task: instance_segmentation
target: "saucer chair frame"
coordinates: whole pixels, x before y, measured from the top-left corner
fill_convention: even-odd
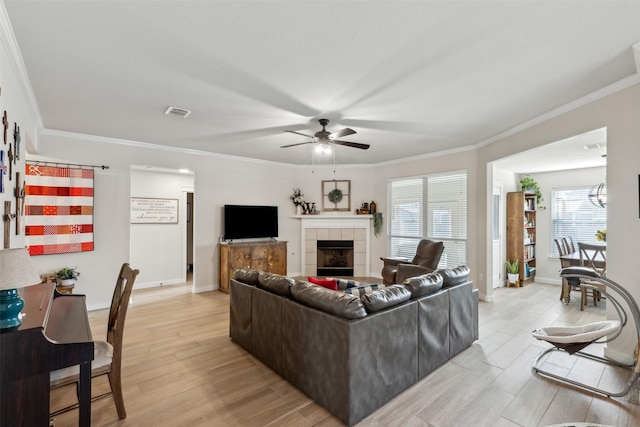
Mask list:
[[[546,341],[554,346],[541,352],[536,358],[532,366],[532,371],[541,376],[610,397],[620,397],[629,394],[633,386],[640,387],[640,356],[636,347],[634,363],[628,364],[622,364],[610,359],[580,351],[591,344],[604,344],[617,338],[620,334],[628,319],[627,313],[616,298],[608,291],[612,291],[627,304],[631,312],[635,327],[637,338],[636,342],[640,343],[640,309],[632,296],[624,287],[609,279],[600,275],[592,269],[583,267],[568,267],[561,270],[560,275],[563,279],[580,278],[580,287],[599,290],[615,308],[620,320],[596,322],[574,327],[550,327],[533,330],[533,336],[537,339]],[[563,351],[575,356],[587,358],[609,365],[631,369],[632,372],[623,390],[619,391],[610,391],[591,386],[541,369],[540,365],[546,358],[545,356],[554,351]],[[606,286],[606,290],[602,290],[587,282],[598,282]]]

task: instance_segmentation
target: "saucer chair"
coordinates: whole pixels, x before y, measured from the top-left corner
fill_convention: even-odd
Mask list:
[[[617,299],[621,299],[629,308],[633,320],[638,342],[640,342],[640,309],[630,293],[625,288],[613,281],[600,275],[592,269],[583,267],[569,267],[563,269],[559,275],[564,279],[580,278],[580,287],[601,291],[616,310],[619,320],[610,320],[571,327],[545,327],[533,331],[533,337],[550,343],[553,347],[543,350],[536,358],[532,366],[532,371],[543,377],[610,397],[618,397],[630,394],[630,400],[637,402],[637,392],[640,387],[640,357],[636,346],[634,363],[627,365],[622,364],[607,358],[594,355],[581,351],[586,347],[593,344],[602,344],[615,340],[620,334],[628,319],[627,313]],[[548,355],[555,351],[563,351],[573,356],[587,358],[605,364],[629,369],[632,371],[624,388],[619,391],[610,391],[591,386],[545,370],[541,367]],[[635,393],[629,393],[635,384],[636,388]]]

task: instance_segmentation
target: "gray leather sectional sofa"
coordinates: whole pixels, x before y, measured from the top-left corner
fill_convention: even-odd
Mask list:
[[[357,423],[404,390],[437,368],[478,339],[478,294],[468,279],[469,268],[463,266],[453,269],[442,270],[407,280],[403,283],[382,288],[360,297],[283,276],[246,269],[237,270],[230,284],[230,337],[238,344],[348,425]]]

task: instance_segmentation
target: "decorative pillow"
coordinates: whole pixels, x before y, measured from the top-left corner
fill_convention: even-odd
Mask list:
[[[336,281],[339,290],[343,290],[360,286],[360,282],[353,280],[344,279],[340,278],[327,277],[327,279],[331,279]]]
[[[370,293],[377,289],[381,289],[386,286],[382,284],[362,284],[357,287],[348,288],[344,290],[344,293],[352,294],[357,296],[361,296],[365,294]]]
[[[404,286],[410,291],[412,298],[416,298],[436,292],[443,288],[443,277],[438,273],[434,272],[406,279],[402,284]]]
[[[290,288],[295,282],[295,280],[289,277],[284,276],[272,273],[264,272],[260,272],[258,280],[258,287],[281,296],[289,297],[291,294]]]
[[[311,283],[336,291],[338,290],[338,287],[336,281],[331,279],[325,279],[327,280],[320,279],[310,276],[308,276],[307,280]]]
[[[411,292],[402,285],[392,285],[390,286],[375,290],[360,297],[368,313],[372,313],[378,311],[397,305],[409,300],[411,297]]]
[[[298,281],[291,289],[292,298],[301,303],[308,306],[349,319],[354,319],[366,317],[367,313],[363,303],[358,297],[340,292],[335,292],[317,285],[307,282]]]
[[[470,272],[469,266],[463,265],[453,268],[443,269],[435,271],[440,274],[443,278],[443,286],[444,288],[452,286],[458,284],[466,282],[470,279],[468,279]]]
[[[234,278],[239,281],[249,285],[258,285],[259,271],[257,270],[250,269],[244,268],[240,268],[235,270],[234,274]]]

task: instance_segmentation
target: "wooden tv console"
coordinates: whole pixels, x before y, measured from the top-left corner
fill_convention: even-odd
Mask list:
[[[235,270],[239,268],[248,268],[285,275],[287,274],[287,241],[266,241],[264,242],[236,243],[223,243],[219,244],[220,254],[220,291],[227,293],[229,292],[229,281],[233,276]]]

